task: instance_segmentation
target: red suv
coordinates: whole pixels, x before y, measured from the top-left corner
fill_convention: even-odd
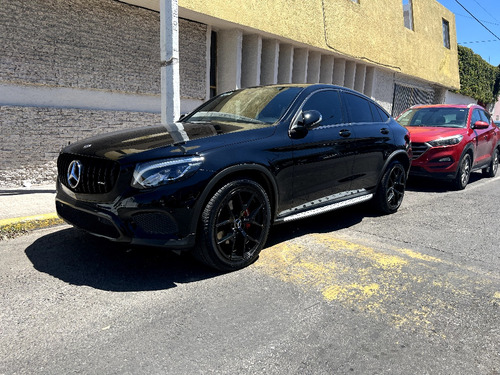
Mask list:
[[[465,189],[472,171],[481,169],[485,176],[494,177],[498,168],[498,157],[500,146],[499,128],[494,125],[490,115],[485,109],[478,105],[422,105],[409,108],[398,117],[397,121],[409,130],[412,143],[413,155],[411,174],[451,180],[456,189]]]

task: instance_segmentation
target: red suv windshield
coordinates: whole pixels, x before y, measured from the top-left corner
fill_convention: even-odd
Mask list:
[[[433,107],[427,108],[417,108],[408,110],[397,119],[399,123],[404,126],[420,126],[443,127],[465,128],[467,123],[468,108],[439,107],[441,108]]]

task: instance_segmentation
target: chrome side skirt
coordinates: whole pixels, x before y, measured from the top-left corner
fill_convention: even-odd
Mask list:
[[[294,214],[290,213],[298,210],[296,209],[286,210],[279,214],[275,222],[287,222],[295,220],[301,219],[323,213],[330,211],[365,202],[373,198],[374,194],[365,194],[367,195],[356,196],[356,197],[321,206],[313,209],[303,210]],[[311,202],[301,207],[313,206],[315,202]]]

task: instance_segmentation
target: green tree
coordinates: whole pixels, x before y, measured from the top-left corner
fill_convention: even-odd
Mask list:
[[[461,87],[459,93],[473,98],[483,105],[496,102],[498,98],[500,89],[500,66],[496,67],[488,63],[470,49],[459,45],[458,50],[459,70]]]

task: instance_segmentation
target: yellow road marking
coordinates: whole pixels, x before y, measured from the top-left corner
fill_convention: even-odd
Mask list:
[[[278,244],[264,250],[255,266],[261,271],[286,282],[290,282],[306,290],[316,289],[326,301],[369,314],[374,314],[400,328],[419,329],[428,334],[444,337],[444,333],[439,333],[434,324],[444,315],[449,314],[456,309],[462,299],[480,299],[474,292],[478,290],[487,290],[487,281],[474,279],[461,272],[465,269],[439,259],[413,250],[384,246],[381,250],[327,234],[311,234],[306,236]],[[495,292],[493,299],[500,299],[500,292]]]

